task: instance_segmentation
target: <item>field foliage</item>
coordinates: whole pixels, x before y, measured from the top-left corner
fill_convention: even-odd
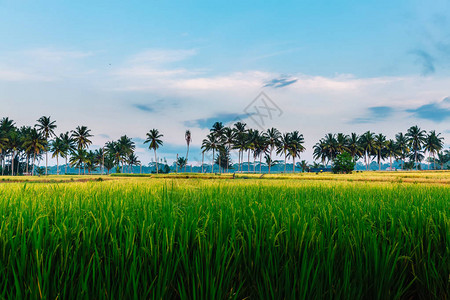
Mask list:
[[[108,298],[163,299],[448,299],[450,287],[450,187],[446,184],[412,184],[393,181],[388,183],[376,182],[278,179],[274,177],[270,180],[248,179],[113,178],[105,177],[102,181],[77,182],[78,178],[58,183],[9,182],[0,185],[0,298],[93,299]]]

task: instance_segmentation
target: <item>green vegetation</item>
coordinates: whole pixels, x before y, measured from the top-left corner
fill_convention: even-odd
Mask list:
[[[377,173],[335,175],[329,174],[292,175],[290,180],[279,180],[283,176],[267,175],[270,180],[261,179],[235,180],[229,179],[207,180],[205,174],[189,179],[174,179],[134,177],[93,177],[91,182],[76,182],[90,176],[50,176],[48,180],[68,179],[65,183],[0,183],[0,298],[116,299],[121,298],[148,299],[318,299],[448,299],[450,287],[450,218],[450,191],[447,172],[413,173],[396,173],[396,179],[406,176],[435,180],[437,184],[382,183],[329,181],[334,179],[353,180],[361,178],[367,181],[373,176],[389,177],[391,173]],[[316,176],[319,180],[301,180]],[[5,177],[12,180],[25,177]]]
[[[337,156],[334,161],[332,169],[334,173],[338,173],[342,174],[343,173],[345,174],[350,173],[354,170],[355,164],[355,163],[352,157],[349,153],[345,152],[342,153],[337,155]]]

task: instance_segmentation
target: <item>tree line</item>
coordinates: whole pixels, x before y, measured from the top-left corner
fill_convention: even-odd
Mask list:
[[[118,172],[132,172],[134,166],[142,166],[135,152],[136,144],[132,139],[125,135],[114,141],[108,141],[102,148],[95,150],[88,149],[92,142],[91,130],[84,126],[78,126],[73,130],[56,134],[57,123],[49,117],[43,116],[37,120],[34,126],[17,127],[14,121],[6,117],[0,120],[0,154],[2,175],[29,174],[36,174],[36,162],[45,158],[44,174],[48,175],[48,155],[57,160],[56,171],[60,175],[60,158],[65,160],[65,174],[69,165],[78,169],[78,174],[85,174],[100,169],[101,173],[110,173],[113,168]],[[262,165],[267,166],[269,174],[274,165],[284,164],[284,172],[287,172],[287,161],[292,160],[292,173],[299,167],[303,172],[311,166],[304,160],[296,163],[296,159],[300,159],[301,153],[305,151],[303,135],[298,130],[283,133],[274,127],[265,131],[249,128],[242,122],[238,122],[231,126],[224,126],[222,122],[215,122],[201,145],[202,159],[201,172],[204,172],[204,153],[212,153],[211,172],[215,172],[215,166],[218,166],[218,172],[228,172],[233,169],[238,172],[262,172]],[[381,162],[389,158],[392,170],[392,160],[402,161],[402,169],[413,166],[417,169],[421,161],[428,155],[428,161],[433,163],[433,170],[438,165],[441,169],[450,160],[450,154],[448,150],[443,151],[444,138],[434,131],[427,132],[413,125],[405,134],[399,133],[395,136],[395,140],[388,139],[382,134],[376,134],[369,131],[359,135],[355,133],[348,135],[341,133],[335,134],[329,133],[313,147],[313,157],[323,165],[332,164],[339,154],[349,153],[355,162],[362,158],[365,163],[367,171],[372,160],[376,160],[381,171]],[[171,172],[166,161],[160,169],[158,162],[157,150],[163,145],[163,134],[157,129],[150,129],[144,142],[154,153],[155,172]],[[177,157],[175,163],[176,171],[186,170],[192,137],[189,129],[185,131],[186,156]],[[237,167],[232,163],[231,153],[234,149],[238,155]],[[274,156],[282,156],[282,161],[274,160]],[[247,169],[243,169],[247,159]]]
[[[450,161],[450,154],[449,150],[442,151],[444,144],[444,138],[434,130],[427,132],[416,126],[412,126],[404,133],[400,132],[395,135],[395,139],[389,139],[381,133],[378,134],[368,131],[360,135],[353,133],[349,135],[341,133],[335,134],[329,133],[317,143],[313,146],[313,156],[315,160],[319,160],[323,164],[328,165],[329,162],[333,162],[338,155],[346,152],[350,154],[355,162],[362,158],[368,171],[371,161],[376,160],[381,171],[381,162],[389,158],[390,167],[391,171],[393,159],[401,163],[401,169],[420,169],[420,163],[424,160],[426,155],[428,155],[427,161],[433,166],[432,169],[437,169],[438,164],[442,170],[446,163]]]

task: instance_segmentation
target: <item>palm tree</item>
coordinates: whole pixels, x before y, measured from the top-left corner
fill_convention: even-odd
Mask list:
[[[84,167],[85,167],[85,163],[87,159],[87,155],[88,155],[87,151],[81,148],[79,148],[72,152],[72,153],[71,157],[69,161],[72,167],[77,167],[79,171],[78,174],[79,176],[81,173],[81,168]]]
[[[228,152],[229,153],[233,144],[235,140],[235,133],[230,127],[226,127],[224,128],[223,129],[223,143]],[[229,161],[227,161],[226,164],[226,171],[228,174],[229,165]],[[229,160],[230,155],[228,155],[227,154],[226,159]]]
[[[42,134],[43,138],[47,141],[47,144],[49,144],[49,138],[50,138],[56,135],[55,134],[54,130],[56,129],[56,122],[50,120],[50,117],[43,116],[36,121],[39,122],[35,125],[39,133]],[[46,157],[46,164],[45,175],[49,174],[48,173],[48,150],[45,151]]]
[[[211,133],[207,135],[207,137],[203,140],[202,145],[203,152],[204,151],[208,151],[206,152],[213,151],[212,160],[211,166],[212,164],[212,169],[211,173],[214,173],[214,165],[215,155],[215,151],[219,149],[220,145],[220,143],[216,135]]]
[[[164,136],[163,135],[159,133],[158,129],[152,129],[146,134],[147,138],[144,142],[144,144],[147,143],[149,143],[149,149],[153,149],[154,151],[155,158],[156,164],[156,170],[157,174],[159,173],[158,166],[158,161],[156,153],[156,151],[159,147],[163,145],[163,141],[160,139]]]
[[[30,136],[24,142],[23,146],[25,150],[25,151],[34,153],[33,154],[33,162],[32,175],[34,175],[35,164],[36,156],[46,149],[47,145],[47,140],[42,137],[37,130],[33,128],[30,133]]]
[[[406,136],[401,132],[395,135],[395,145],[398,153],[398,157],[402,160],[401,168],[404,169],[404,163],[406,158],[409,151],[408,140]]]
[[[435,155],[441,150],[442,150],[444,144],[443,142],[444,138],[440,137],[440,133],[436,134],[435,130],[433,130],[425,137],[424,150],[426,151],[433,156],[433,169],[436,169],[436,164]]]
[[[364,152],[364,159],[366,163],[366,170],[368,171],[369,169],[370,157],[376,148],[374,133],[368,131],[361,135],[360,138],[360,145]]]
[[[63,141],[60,137],[56,137],[52,142],[51,145],[50,150],[52,153],[52,158],[55,158],[56,156],[57,164],[57,175],[59,175],[59,156],[64,157],[66,150],[65,145]]]
[[[302,170],[302,172],[304,172],[308,171],[309,167],[307,162],[306,160],[302,160],[300,163],[300,167]]]
[[[241,122],[238,122],[234,124],[234,133],[235,139],[234,144],[234,148],[239,150],[238,153],[238,171],[242,172],[241,161],[242,163],[243,157],[243,151],[245,150],[246,134],[246,124]],[[241,159],[241,152],[242,153],[242,161]]]
[[[352,157],[354,162],[356,163],[356,157],[358,157],[362,156],[362,152],[363,150],[359,142],[359,136],[355,133],[351,133],[347,140],[347,148]]]
[[[417,164],[418,160],[418,156],[423,144],[425,143],[426,139],[426,131],[421,129],[416,125],[409,128],[405,136],[407,137],[410,148],[413,150],[414,154],[414,161],[416,165],[416,171],[418,168]]]
[[[335,155],[336,157],[338,146],[337,141],[335,135],[331,133],[328,133],[323,140],[323,149],[327,155],[328,161],[334,161]]]
[[[278,144],[281,137],[281,133],[275,128],[271,128],[266,131],[265,135],[269,149],[269,161],[272,162],[272,154],[273,150]],[[268,168],[269,175],[271,171],[271,164],[268,164],[269,170]]]
[[[176,165],[180,168],[181,171],[182,169],[182,168],[186,166],[187,162],[187,159],[183,157],[178,157],[176,161]]]
[[[186,161],[185,168],[185,173],[186,171],[186,167],[188,159],[189,150],[189,146],[192,140],[191,135],[191,134],[190,130],[186,130],[185,134],[185,138],[187,145]]]
[[[135,154],[136,153],[130,153],[127,159],[131,169],[131,173],[133,173],[132,167],[134,166],[132,165],[136,165],[136,166],[140,164],[141,163],[138,158]]]
[[[349,148],[347,146],[349,137],[346,135],[342,133],[338,133],[336,137],[336,152],[339,154],[341,154],[345,152],[349,152]]]
[[[437,161],[440,166],[441,171],[442,170],[444,169],[444,165],[450,161],[450,153],[447,149],[445,152],[438,152],[437,156]]]
[[[249,129],[246,135],[245,144],[245,149],[247,150],[248,156],[248,172],[250,172],[250,156],[251,152],[255,149],[258,136],[260,135],[258,130]]]
[[[281,155],[279,154],[284,154],[284,173],[286,173],[286,169],[287,155],[288,152],[291,144],[290,133],[284,133],[280,139],[278,145],[277,144],[276,154]]]
[[[69,132],[64,132],[66,133],[61,133],[59,137],[62,142],[63,146],[63,150],[61,154],[65,159],[65,174],[67,174],[68,161],[68,157],[75,149],[75,142]]]
[[[392,171],[392,157],[396,157],[400,155],[400,152],[397,146],[394,141],[390,139],[391,140],[387,140],[384,147],[384,156],[387,157],[385,156],[389,157],[390,163],[390,168]]]
[[[320,139],[318,143],[316,143],[313,147],[313,158],[316,160],[320,160],[323,165],[325,165],[325,162],[327,158],[327,153],[325,147],[324,149],[325,144],[323,139]]]
[[[86,149],[92,142],[89,138],[93,136],[89,133],[92,131],[85,126],[79,126],[74,130],[70,132],[72,132],[72,136],[71,136],[76,145],[78,150]]]
[[[8,147],[11,152],[11,176],[14,176],[14,163],[16,155],[18,150],[21,146],[21,141],[18,130],[15,127],[14,129],[10,131],[8,141]]]
[[[268,147],[266,138],[264,134],[260,132],[256,138],[256,140],[254,143],[254,158],[260,157],[259,158],[259,171],[261,174],[262,170],[262,157],[266,152]]]
[[[32,128],[29,126],[22,126],[20,130],[21,142],[21,147],[26,157],[26,171],[24,172],[28,173],[29,171],[29,164],[30,156],[32,155],[32,151],[29,150],[29,151],[26,150],[24,145],[30,138]],[[1,150],[0,148],[0,152],[1,154]]]
[[[304,140],[303,136],[301,133],[300,135],[298,131],[293,131],[290,135],[290,142],[288,150],[288,156],[291,156],[293,159],[293,173],[295,173],[295,159],[296,157],[300,158],[300,154],[304,151],[305,151],[305,147],[303,146]]]
[[[124,160],[132,154],[135,148],[135,143],[132,141],[133,140],[125,135],[120,137],[116,144],[116,145],[118,152],[119,157],[122,164],[122,174],[124,171]]]
[[[376,152],[377,161],[379,166],[379,171],[381,171],[381,162],[383,158],[382,154],[384,150],[386,142],[386,136],[380,133],[381,134],[376,135],[375,137],[374,144]]]
[[[14,121],[6,117],[7,118],[2,118],[2,120],[0,120],[0,138],[1,138],[3,142],[0,142],[0,147],[2,171],[2,175],[3,177],[5,167],[4,166],[4,161],[9,149],[9,142],[11,132],[15,130],[15,125]]]

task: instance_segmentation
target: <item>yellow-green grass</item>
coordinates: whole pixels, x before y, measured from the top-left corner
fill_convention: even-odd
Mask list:
[[[187,179],[148,177],[53,176],[36,178],[31,180],[67,180],[64,184],[35,182],[11,182],[0,185],[0,298],[93,299],[109,298],[164,299],[434,299],[448,299],[450,287],[450,188],[448,184],[400,183],[399,176],[411,175],[436,182],[447,179],[449,172],[398,173],[394,180],[384,182],[372,179],[394,175],[371,172],[353,174],[347,177],[328,174],[266,175],[261,179],[245,179],[256,175],[240,175],[235,179],[221,179],[191,178]],[[301,180],[312,176],[320,179]],[[93,181],[77,181],[88,178]]]

